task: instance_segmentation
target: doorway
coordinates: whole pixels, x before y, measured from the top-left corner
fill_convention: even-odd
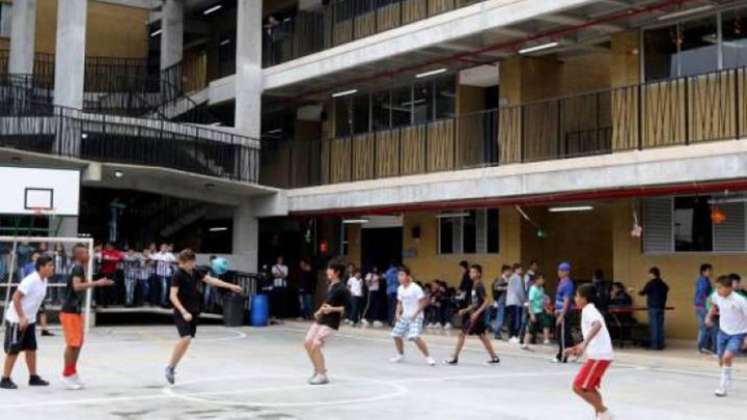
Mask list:
[[[402,262],[403,238],[403,231],[402,227],[387,227],[385,228],[366,228],[362,229],[361,240],[361,262],[363,272],[369,272],[374,266],[378,267],[380,272],[384,272],[392,261],[398,264]]]

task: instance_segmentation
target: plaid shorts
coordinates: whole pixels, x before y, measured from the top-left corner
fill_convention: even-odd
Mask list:
[[[409,319],[402,317],[398,320],[391,333],[391,336],[395,338],[403,338],[405,337],[409,340],[415,340],[422,334],[424,318],[422,314],[414,319]]]

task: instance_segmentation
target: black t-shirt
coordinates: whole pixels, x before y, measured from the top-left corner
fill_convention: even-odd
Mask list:
[[[62,313],[80,314],[82,310],[82,303],[84,299],[85,291],[76,291],[74,288],[74,283],[73,281],[74,277],[78,277],[85,281],[86,277],[84,267],[76,263],[71,267],[69,275],[67,279],[66,287],[61,310]]]
[[[193,314],[198,314],[201,309],[202,297],[197,286],[208,273],[204,270],[196,268],[190,273],[179,267],[172,278],[171,287],[177,287],[178,291],[177,296],[185,310]]]
[[[470,296],[472,292],[472,287],[473,283],[468,273],[464,273],[461,280],[459,287],[460,296],[464,297],[459,303],[459,308],[466,308],[469,304]]]
[[[476,311],[478,309],[483,305],[485,301],[486,292],[484,286],[481,282],[473,285],[471,293],[468,300],[468,306],[472,305]]]
[[[333,307],[346,307],[350,299],[350,293],[346,286],[340,281],[330,286],[324,302]],[[323,314],[319,320],[319,324],[324,325],[336,330],[339,329],[342,314],[338,312],[327,314]]]
[[[309,293],[313,293],[315,284],[316,283],[315,279],[315,275],[313,270],[305,271],[307,270],[301,270],[299,276],[299,290],[303,292]]]

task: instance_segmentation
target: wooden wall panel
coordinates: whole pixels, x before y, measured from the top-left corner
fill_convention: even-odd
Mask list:
[[[409,127],[403,127],[401,130],[401,153],[402,158],[401,171],[401,175],[408,175],[426,172],[425,146],[426,134],[426,126],[424,125]]]
[[[431,16],[439,14],[454,9],[455,7],[456,0],[430,0],[428,3],[428,15]]]
[[[685,115],[685,80],[675,80],[644,85],[642,89],[643,95],[643,135],[642,144],[644,148],[681,144],[685,143],[686,136]]]
[[[428,171],[444,171],[454,169],[455,155],[454,157],[455,123],[453,119],[447,119],[431,123],[428,127]]]
[[[183,87],[186,92],[198,91],[204,89],[208,85],[207,76],[207,52],[204,50],[188,50],[184,52],[183,65]]]
[[[344,21],[336,22],[333,27],[333,45],[338,45],[343,44],[349,42],[353,40],[353,25],[352,20],[346,20]]]
[[[395,28],[400,26],[401,7],[400,3],[394,3],[378,8],[377,11],[377,31],[380,32]]]
[[[374,34],[376,30],[376,10],[360,15],[356,17],[354,21],[355,27],[355,39],[358,39],[369,36]]]
[[[524,159],[528,161],[544,160],[556,157],[558,153],[559,142],[558,141],[558,115],[559,109],[556,101],[552,101],[527,105],[524,108],[523,132],[524,136]]]
[[[734,71],[714,73],[690,79],[688,88],[689,138],[691,142],[727,139],[732,139],[736,137],[736,127],[735,90],[736,77]]]
[[[638,118],[639,90],[637,86],[614,89],[611,94],[612,112],[612,151],[633,150],[638,148],[639,124]]]
[[[376,139],[375,134],[371,133],[357,135],[352,139],[353,145],[353,179],[354,181],[370,179],[374,178],[374,171],[375,143]]]
[[[351,180],[351,167],[352,163],[351,159],[352,143],[351,138],[339,138],[331,140],[331,164],[330,171],[331,183],[346,182]]]
[[[427,17],[427,0],[404,0],[402,3],[402,25],[406,24],[423,19]]]
[[[377,177],[389,177],[399,175],[400,167],[400,130],[396,129],[395,130],[381,131],[376,133],[375,137],[376,145],[376,156],[375,160]]]
[[[506,164],[521,162],[521,140],[522,136],[521,107],[503,107],[498,112],[498,136],[499,164]]]

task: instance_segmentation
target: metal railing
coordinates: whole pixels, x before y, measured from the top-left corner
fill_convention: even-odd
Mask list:
[[[479,167],[554,160],[722,140],[747,138],[747,68],[738,68],[662,81],[651,82],[488,110],[414,125],[342,137],[301,141],[268,141],[263,146],[262,184],[291,188]]]
[[[259,175],[260,141],[220,130],[193,125],[173,123],[165,120],[153,120],[91,113],[52,105],[46,101],[37,101],[38,89],[30,76],[25,77],[9,75],[0,80],[0,147],[10,148],[59,156],[111,162],[169,168],[204,175],[240,181],[257,183]]]
[[[276,23],[266,25],[263,34],[263,63],[265,67],[271,66],[327,49],[449,11],[484,1],[485,0],[333,0],[327,6],[315,11],[299,11],[295,16]]]

